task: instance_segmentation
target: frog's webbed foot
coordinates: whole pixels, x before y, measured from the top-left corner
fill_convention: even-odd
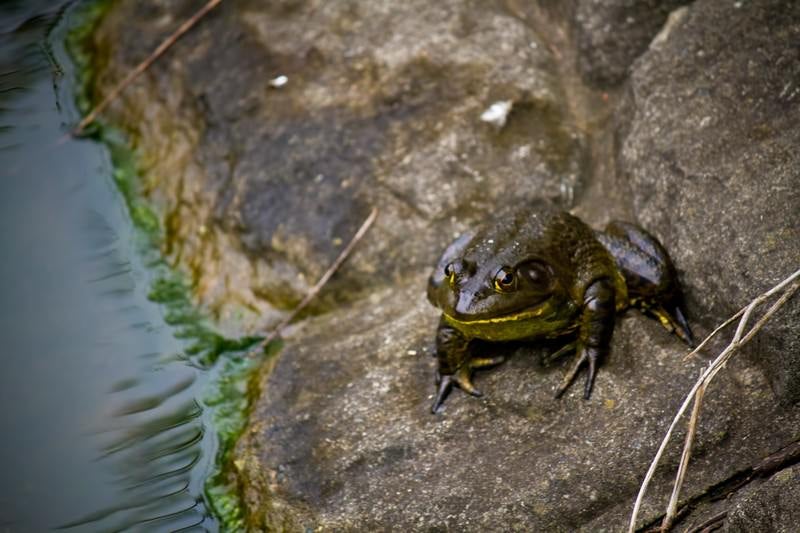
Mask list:
[[[648,308],[647,311],[656,317],[666,330],[677,335],[682,340],[691,348],[695,347],[693,336],[687,321],[679,305],[674,303],[664,305],[660,305]]]
[[[599,352],[589,347],[581,349],[577,352],[568,371],[557,388],[555,394],[555,398],[560,398],[572,383],[583,366],[588,363],[588,370],[584,388],[584,400],[590,398],[597,369],[597,362],[599,358]],[[574,343],[567,346],[574,349]]]
[[[441,375],[437,370],[437,394],[430,411],[435,414],[438,413],[445,400],[455,384],[470,395],[478,397],[482,396],[482,392],[475,387],[471,380],[471,372],[468,366],[463,366],[456,373],[448,375]]]
[[[430,412],[437,414],[454,385],[471,395],[479,398],[483,393],[475,387],[472,381],[472,372],[474,369],[497,365],[504,361],[504,357],[494,357],[492,358],[473,358],[459,368],[455,373],[442,375],[438,370],[436,375],[437,393]]]
[[[609,280],[604,277],[592,283],[587,289],[584,295],[584,307],[581,317],[581,325],[578,338],[574,344],[577,352],[569,370],[556,390],[555,397],[559,398],[571,384],[582,367],[588,364],[587,374],[584,389],[584,400],[590,398],[597,370],[598,362],[604,354],[608,353],[610,340],[614,325],[615,301],[615,295],[613,286]]]
[[[574,380],[581,368],[587,361],[589,357],[585,350],[579,351],[577,339],[566,344],[556,351],[546,356],[543,360],[544,365],[548,365],[559,358],[567,354],[577,352],[568,371],[557,388],[555,394],[555,398],[561,397]],[[594,376],[588,376],[587,386],[590,393]],[[588,392],[586,396],[588,399]]]

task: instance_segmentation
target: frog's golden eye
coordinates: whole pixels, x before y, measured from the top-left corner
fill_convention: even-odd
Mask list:
[[[447,264],[444,268],[445,279],[451,287],[455,287],[456,283],[456,276],[461,270],[457,264],[451,262]]]
[[[494,285],[495,290],[499,292],[508,292],[513,291],[516,287],[516,277],[512,269],[508,267],[503,267],[495,274]]]

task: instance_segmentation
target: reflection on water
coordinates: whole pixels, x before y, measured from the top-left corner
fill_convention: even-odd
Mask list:
[[[66,0],[0,1],[0,296],[0,473],[0,532],[61,530],[84,531],[218,529],[202,498],[204,480],[212,468],[217,445],[206,412],[198,401],[209,377],[189,356],[191,339],[183,339],[165,319],[166,310],[146,297],[155,280],[141,252],[141,238],[133,227],[114,182],[106,148],[89,140],[55,143],[79,117],[73,105],[73,71],[64,49],[65,34],[75,10]]]

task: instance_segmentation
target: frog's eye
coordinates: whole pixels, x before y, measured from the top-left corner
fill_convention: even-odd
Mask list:
[[[508,292],[513,291],[516,287],[516,277],[512,269],[508,267],[503,267],[495,274],[494,287],[497,292]]]
[[[456,282],[457,278],[463,271],[463,266],[461,262],[452,262],[447,264],[444,268],[445,279],[446,279],[451,287],[455,287]]]

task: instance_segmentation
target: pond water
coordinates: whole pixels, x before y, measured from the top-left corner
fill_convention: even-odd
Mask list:
[[[142,252],[141,238],[114,183],[110,155],[105,145],[89,140],[58,141],[81,117],[75,106],[74,71],[64,45],[76,6],[66,1],[0,1],[0,292],[0,532],[151,530],[218,530],[203,498],[203,483],[212,470],[218,443],[201,400],[210,373],[184,355],[191,340],[181,338],[165,317],[165,307],[148,299],[154,275]]]

